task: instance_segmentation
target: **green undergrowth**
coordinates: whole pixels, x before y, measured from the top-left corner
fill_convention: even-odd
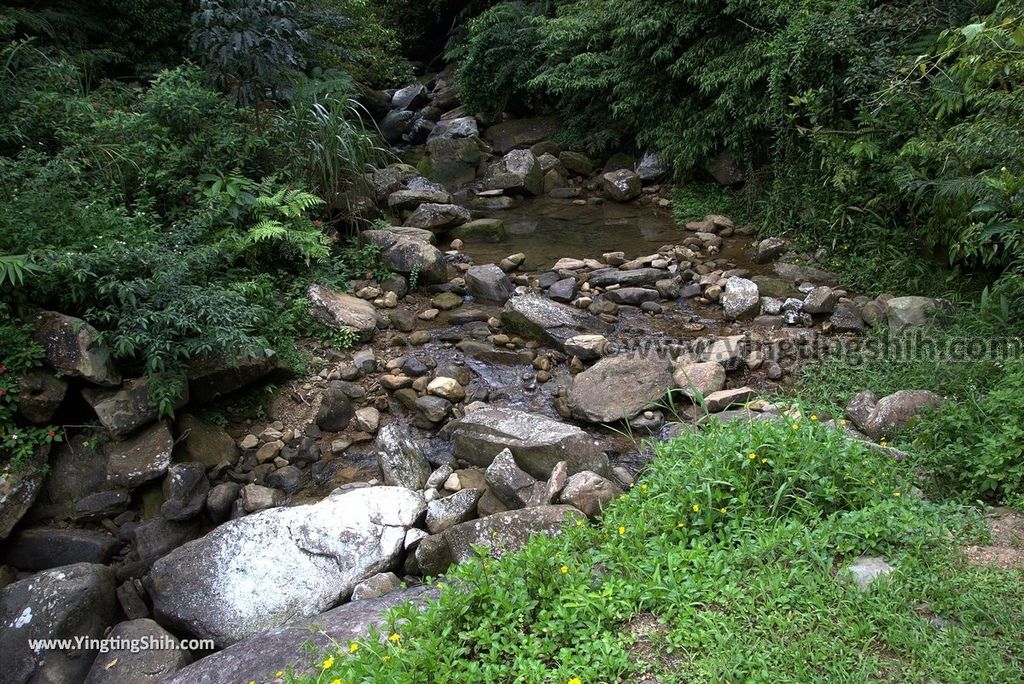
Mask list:
[[[316,657],[314,676],[287,674],[286,681],[303,683],[548,682],[571,684],[638,681],[651,672],[662,682],[960,681],[983,682],[1019,681],[1024,653],[1018,630],[1024,599],[1021,575],[964,566],[957,542],[982,535],[979,515],[958,505],[924,500],[915,492],[913,467],[872,451],[811,419],[798,421],[718,423],[659,445],[649,472],[593,525],[578,518],[558,538],[535,537],[521,550],[497,560],[485,557],[463,564],[438,583],[441,596],[422,613],[410,608],[395,609],[385,630]],[[881,555],[896,566],[895,572],[862,593],[841,573],[846,564],[863,554]]]

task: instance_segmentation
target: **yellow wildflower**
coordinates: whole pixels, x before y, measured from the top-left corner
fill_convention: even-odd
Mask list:
[[[323,661],[322,666],[323,669],[328,669],[332,667],[335,661],[334,657],[331,656]]]
[[[350,653],[356,653],[359,649],[360,647],[358,643],[352,642],[354,643],[350,643],[349,649]]]
[[[570,571],[569,570],[568,566],[564,565],[560,567],[560,570],[561,574],[566,574]]]
[[[278,671],[275,673],[275,677],[282,677],[284,674],[284,672],[282,671]]]
[[[727,511],[727,507],[723,507],[721,508],[720,509],[720,513],[721,513],[725,514]]]
[[[766,458],[762,458],[760,462],[763,464],[766,464],[768,461],[768,459]]]
[[[383,655],[381,659],[384,663],[388,662],[391,658],[391,656],[389,655]]]
[[[648,484],[644,483],[640,487],[643,492],[646,492],[648,489]]]
[[[574,677],[570,679],[569,679],[567,684],[582,684],[582,680],[578,677]]]
[[[620,535],[624,535],[626,530],[627,529],[623,526],[619,526],[618,529],[618,534]]]
[[[333,680],[332,679],[331,684],[342,684],[341,680],[337,678]]]
[[[577,518],[576,521],[576,526],[579,527],[583,527],[584,525],[584,523],[582,519],[581,518]]]
[[[396,633],[392,633],[388,638],[390,642],[395,643],[399,642],[401,638],[399,634]]]
[[[701,509],[699,504],[693,504],[692,508],[692,512],[699,513]]]
[[[749,460],[753,461],[757,459],[757,454],[753,452],[751,452],[748,457],[750,459]]]
[[[818,416],[816,415],[812,415],[811,418],[812,421],[818,421]]]
[[[896,491],[892,494],[896,497],[900,497],[901,496],[901,492],[900,491]]]

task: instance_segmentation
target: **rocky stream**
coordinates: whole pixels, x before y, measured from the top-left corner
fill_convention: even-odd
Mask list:
[[[71,414],[100,422],[104,435],[77,431],[22,471],[4,473],[0,492],[0,666],[3,682],[269,682],[289,667],[306,668],[308,641],[320,647],[362,636],[393,604],[432,596],[423,581],[470,557],[481,543],[498,555],[519,546],[534,533],[555,533],[572,516],[598,518],[602,507],[629,487],[653,454],[648,442],[697,428],[710,414],[725,420],[770,420],[790,409],[780,401],[802,365],[878,325],[904,331],[945,303],[919,297],[862,297],[843,288],[838,277],[779,238],[755,239],[756,229],[717,215],[679,227],[671,217],[672,190],[656,157],[615,155],[603,165],[551,141],[558,123],[545,118],[482,122],[459,109],[450,79],[442,74],[397,91],[367,94],[382,131],[403,160],[372,172],[369,184],[393,227],[363,231],[363,241],[377,245],[394,277],[353,282],[347,293],[314,284],[309,290],[310,314],[329,327],[352,330],[358,340],[353,350],[324,350],[311,377],[287,377],[273,353],[237,359],[196,359],[174,421],[159,420],[144,378],[123,378],[90,325],[56,312],[40,312],[36,325],[49,370],[24,379],[22,412],[40,425]],[[852,438],[876,442],[938,396],[910,391],[878,399],[866,392],[853,401],[842,424]],[[33,649],[27,640],[82,637],[210,639],[213,648],[149,650]],[[276,388],[265,417],[224,425],[202,420],[213,407],[269,382]],[[743,181],[724,159],[711,173],[726,186]]]

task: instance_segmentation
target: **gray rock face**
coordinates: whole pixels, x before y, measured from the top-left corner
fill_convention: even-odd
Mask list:
[[[427,506],[426,525],[431,534],[438,534],[455,525],[477,517],[477,504],[483,494],[483,490],[477,489],[463,489],[449,496],[429,502]]]
[[[421,240],[412,239],[391,231],[382,231],[372,230],[361,233],[364,240],[381,248],[381,257],[391,271],[407,276],[418,271],[419,282],[425,284],[434,284],[447,282],[447,266],[442,253],[434,246]]]
[[[647,356],[633,353],[606,357],[574,378],[568,393],[569,408],[575,418],[596,423],[606,423],[633,418],[642,411],[662,400],[667,392],[675,386],[670,361],[666,357],[655,354]]]
[[[452,424],[453,456],[486,468],[503,449],[509,449],[522,469],[539,479],[547,479],[558,462],[565,460],[571,473],[587,470],[603,473],[608,471],[607,457],[589,435],[579,428],[556,421],[547,417],[506,408],[488,407],[472,412]]]
[[[372,340],[377,328],[377,316],[372,304],[356,297],[314,284],[308,288],[307,293],[313,317],[326,326],[337,329],[348,328],[352,329],[360,341],[366,342]]]
[[[534,196],[542,194],[544,189],[544,178],[540,163],[530,150],[512,150],[505,155],[501,161],[493,165],[488,171],[488,175],[484,182],[485,188],[490,189],[503,190],[507,194],[520,194]]]
[[[431,472],[431,467],[422,450],[406,429],[399,425],[393,424],[382,428],[377,436],[376,443],[377,458],[386,484],[418,490],[425,486]]]
[[[250,354],[239,354],[232,357],[213,355],[191,361],[187,372],[189,384],[189,400],[193,403],[204,403],[212,401],[258,381],[275,372],[290,372],[272,349],[256,350]]]
[[[471,220],[470,212],[462,206],[448,204],[422,204],[403,222],[408,226],[437,232],[441,232],[466,223]]]
[[[37,424],[45,424],[50,422],[66,396],[68,385],[49,371],[39,369],[30,371],[21,377],[19,381],[18,410],[21,416],[30,422]]]
[[[891,436],[901,429],[911,420],[927,410],[938,408],[943,402],[943,398],[933,392],[925,390],[903,390],[883,398],[876,404],[862,427],[863,431],[874,440],[884,436]]]
[[[50,650],[35,652],[29,647],[29,640],[88,638],[98,640],[112,623],[116,607],[114,570],[106,566],[82,563],[49,570],[9,585],[0,591],[0,664],[5,682],[22,683],[33,682],[58,684],[83,681],[97,654],[97,650]]]
[[[478,299],[503,304],[509,300],[513,293],[515,288],[508,276],[495,263],[471,267],[465,274],[466,285],[470,295]]]
[[[439,138],[444,139],[453,139],[474,137],[479,135],[478,121],[473,117],[469,116],[439,121],[429,136],[428,141]]]
[[[501,315],[502,322],[508,330],[528,338],[551,343],[560,348],[564,348],[564,343],[570,338],[583,334],[603,334],[609,331],[609,326],[590,314],[568,306],[554,302],[538,294],[527,294],[511,298],[506,304]]]
[[[83,390],[82,395],[93,409],[102,425],[116,438],[123,438],[156,421],[158,416],[158,408],[151,399],[149,391],[149,381],[144,377],[126,381],[119,390],[97,390],[91,389]],[[177,409],[188,403],[189,397],[187,387],[173,406]]]
[[[379,573],[365,580],[356,586],[352,594],[351,601],[357,601],[371,599],[375,599],[401,589],[402,581],[398,576],[391,572]]]
[[[210,489],[209,481],[206,477],[204,465],[197,463],[177,463],[169,468],[163,484],[164,502],[159,510],[165,519],[172,521],[180,521],[192,519],[199,515],[205,507],[206,499]]]
[[[454,526],[443,533],[451,559],[456,563],[461,563],[475,557],[474,547],[487,546],[492,557],[500,557],[523,546],[535,534],[558,534],[568,522],[583,515],[572,506],[560,505],[549,505],[504,512]]]
[[[536,498],[540,490],[546,489],[545,485],[521,469],[516,463],[511,451],[505,449],[499,453],[485,471],[485,481],[492,494],[507,507],[511,509],[516,509],[529,506]]]
[[[195,416],[185,415],[178,421],[177,429],[184,460],[202,463],[206,466],[211,467],[227,462],[234,462],[237,450],[234,439],[221,427],[207,424]]]
[[[391,103],[392,108],[398,110],[404,110],[413,109],[423,104],[428,100],[426,86],[416,83],[400,89],[393,95]]]
[[[140,650],[134,653],[132,648],[120,648],[97,656],[85,680],[85,684],[157,684],[193,661],[188,649],[176,648]],[[172,643],[179,642],[176,638],[152,620],[144,618],[118,623],[111,632],[109,638],[122,643],[145,640]]]
[[[834,311],[839,299],[839,295],[829,287],[825,286],[819,286],[810,291],[805,298],[802,309],[804,312],[812,314],[830,314]]]
[[[727,280],[726,285],[721,297],[721,302],[725,312],[725,317],[730,320],[743,320],[752,318],[760,312],[760,295],[758,287],[755,283],[744,278],[732,277]]]
[[[315,616],[342,601],[365,578],[393,568],[398,561],[407,530],[423,515],[426,505],[419,493],[395,487],[370,487],[334,494],[317,504],[267,510],[225,523],[204,537],[178,548],[155,563],[151,572],[153,605],[158,619],[201,637],[213,638],[219,647],[224,647],[295,618]]]
[[[755,243],[753,259],[755,263],[762,264],[769,263],[783,254],[788,248],[788,242],[784,239],[777,237],[770,237]]]
[[[665,176],[667,170],[656,153],[645,153],[635,169],[637,174],[644,183],[653,183]]]
[[[164,680],[164,684],[222,684],[226,682],[264,682],[277,671],[293,669],[298,675],[320,674],[319,663],[310,657],[310,647],[321,653],[342,644],[367,638],[371,626],[384,631],[389,610],[404,603],[411,603],[422,606],[438,592],[422,586],[404,591],[396,591],[381,598],[354,601],[308,619],[298,619],[287,624],[258,634],[202,659],[180,670],[169,679]]]
[[[0,474],[0,540],[5,539],[14,527],[33,505],[43,487],[47,457],[51,447],[47,445],[36,450],[29,461],[19,472]]]
[[[682,389],[682,393],[691,399],[695,399],[698,395],[705,397],[724,388],[726,380],[725,368],[718,361],[713,362],[695,363],[683,362],[674,364],[673,375],[677,386]]]
[[[502,154],[517,148],[528,147],[551,137],[557,133],[560,127],[556,119],[549,117],[536,117],[521,119],[512,119],[489,127],[485,132],[485,137],[497,153]]]
[[[90,530],[37,527],[22,530],[8,540],[4,556],[4,562],[22,570],[31,571],[42,570],[79,563],[89,563],[102,564],[108,562],[121,545],[117,539],[103,532]]]
[[[46,364],[65,376],[82,378],[97,385],[112,387],[121,383],[121,375],[114,366],[109,349],[99,341],[99,331],[82,320],[55,312],[41,311],[34,319],[34,340],[44,348]]]
[[[859,429],[863,430],[870,417],[872,412],[877,404],[877,398],[875,394],[868,389],[859,393],[852,398],[845,410],[846,417]]]
[[[639,197],[642,192],[642,182],[640,176],[628,169],[621,169],[603,174],[600,179],[600,186],[605,196],[613,201],[622,203],[631,201]]]
[[[939,309],[939,301],[933,298],[914,296],[891,298],[887,303],[887,318],[890,329],[895,332],[902,332],[924,326]]]
[[[608,504],[623,493],[619,487],[609,480],[589,471],[584,471],[571,476],[567,481],[559,497],[561,503],[572,505],[590,518],[596,518]]]
[[[107,462],[106,472],[108,482],[114,485],[131,489],[151,480],[161,477],[167,470],[171,462],[174,440],[166,424],[158,423],[123,442],[109,442],[103,446],[102,452]]]
[[[431,165],[431,176],[447,189],[456,189],[476,179],[485,160],[486,146],[474,136],[460,139],[448,139],[440,137],[428,141],[427,148]]]
[[[604,356],[608,349],[609,341],[602,335],[578,335],[567,340],[564,345],[564,349],[566,353],[576,357],[585,362],[596,360]]]
[[[388,197],[388,208],[397,212],[412,211],[424,203],[443,204],[451,204],[452,196],[440,185],[417,177],[408,182],[407,188],[391,193]]]

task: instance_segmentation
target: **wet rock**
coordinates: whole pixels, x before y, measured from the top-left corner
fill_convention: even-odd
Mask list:
[[[336,329],[350,328],[361,342],[372,340],[377,328],[377,316],[373,305],[365,300],[318,285],[311,285],[307,291],[313,317],[326,326]]]
[[[189,651],[181,647],[139,649],[127,646],[119,649],[114,648],[97,656],[85,680],[85,684],[122,684],[128,682],[135,684],[157,684],[193,661]],[[107,637],[114,643],[129,644],[134,643],[171,644],[180,643],[176,638],[151,619],[136,619],[117,624]]]
[[[744,278],[732,277],[727,280],[721,299],[725,313],[725,317],[730,320],[743,320],[752,318],[758,314],[760,309],[760,295],[757,285],[753,282]]]
[[[585,362],[593,361],[598,359],[605,355],[608,350],[609,344],[608,340],[602,335],[579,335],[570,338],[565,342],[564,347],[565,353],[574,356]]]
[[[482,467],[488,466],[503,449],[509,449],[522,469],[539,479],[547,479],[558,462],[565,460],[571,473],[587,470],[603,473],[608,469],[607,457],[590,436],[578,427],[565,424],[543,416],[507,408],[487,407],[475,411],[452,423],[451,428],[455,457]]]
[[[675,385],[669,360],[661,355],[625,354],[603,358],[590,368],[575,376],[569,389],[568,400],[572,415],[578,419],[596,423],[605,423],[629,419],[662,400],[667,392]]]
[[[548,289],[548,295],[553,301],[564,303],[569,303],[575,298],[577,290],[577,282],[575,278],[564,278],[553,283]]]
[[[421,84],[414,84],[397,90],[392,98],[391,105],[392,109],[397,110],[409,110],[418,108],[428,101],[427,90],[425,86]]]
[[[126,381],[119,390],[83,390],[82,395],[93,409],[102,425],[117,439],[124,438],[141,428],[156,422],[158,415],[158,408],[151,398],[149,390],[149,382],[145,377]],[[187,386],[174,405],[175,410],[182,407],[188,402]]]
[[[417,118],[415,112],[407,111],[394,111],[389,113],[380,121],[379,126],[382,136],[389,143],[393,145],[402,142],[403,138],[409,130]]]
[[[622,490],[612,482],[592,472],[584,471],[569,477],[559,498],[560,503],[569,504],[580,510],[589,518],[596,518],[609,503],[622,494]]]
[[[342,389],[328,387],[323,393],[321,403],[316,415],[316,426],[324,432],[341,432],[347,428],[355,414],[355,410],[350,399]]]
[[[451,194],[446,191],[442,185],[421,181],[414,186],[412,182],[406,189],[396,191],[390,194],[387,201],[388,207],[395,212],[412,211],[423,204],[450,204],[452,200]]]
[[[499,219],[483,218],[463,224],[451,232],[453,237],[466,243],[483,242],[500,242],[505,239],[507,233],[504,222]]]
[[[622,287],[654,287],[658,281],[664,279],[666,275],[666,271],[654,268],[642,268],[623,270],[610,268],[596,271],[589,274],[587,281],[592,287],[600,287],[605,288],[615,285]]]
[[[97,649],[66,650],[62,649],[31,649],[30,640],[77,639],[99,640],[113,621],[116,608],[114,570],[99,564],[80,563],[49,570],[9,585],[0,591],[0,662],[4,681],[49,683],[80,682],[84,680],[97,654]]]
[[[645,184],[656,182],[666,175],[667,169],[662,163],[658,154],[654,153],[645,153],[636,167],[636,173]]]
[[[457,564],[476,557],[474,547],[486,547],[492,557],[499,557],[519,549],[535,534],[557,535],[573,518],[583,516],[576,508],[565,505],[535,507],[499,513],[477,520],[462,523],[446,530],[443,534],[451,559]]]
[[[507,302],[501,314],[502,323],[509,331],[532,339],[553,344],[561,349],[567,339],[583,334],[602,334],[608,331],[609,326],[590,314],[550,300],[537,293],[514,297]]]
[[[717,362],[692,363],[682,360],[674,363],[673,374],[676,385],[682,390],[682,394],[694,401],[698,395],[702,398],[723,389],[726,381],[726,374],[724,366]]]
[[[834,311],[839,299],[838,293],[826,286],[816,287],[809,292],[804,300],[802,310],[807,313],[813,314],[830,314]]]
[[[415,400],[415,407],[425,419],[431,423],[441,423],[451,414],[452,408],[451,402],[446,399],[435,396],[422,396]]]
[[[423,241],[406,237],[392,231],[370,230],[360,234],[367,243],[377,245],[381,251],[380,256],[391,271],[407,276],[417,272],[421,284],[439,284],[447,281],[447,266],[443,253],[431,244]]]
[[[570,174],[580,176],[588,177],[594,173],[594,165],[592,160],[585,155],[571,151],[564,151],[559,154],[559,160],[562,165]]]
[[[159,510],[165,519],[172,521],[188,520],[199,515],[205,506],[210,487],[203,464],[198,463],[178,463],[169,467],[163,485],[164,502]]]
[[[514,286],[506,274],[495,263],[479,266],[473,266],[466,273],[465,277],[467,289],[470,295],[480,300],[505,304],[514,292]]]
[[[615,171],[609,171],[601,176],[600,183],[602,191],[607,198],[617,202],[623,203],[631,201],[639,197],[642,192],[642,182],[640,176],[628,169],[622,169]]]
[[[391,569],[397,564],[407,531],[425,512],[426,504],[419,493],[396,487],[368,487],[335,494],[316,504],[270,509],[223,524],[201,539],[187,544],[156,562],[151,573],[154,608],[158,619],[201,637],[212,638],[221,648],[298,617],[310,617],[323,612],[351,593],[356,584],[373,575]],[[274,587],[274,591],[259,591],[259,587]]]
[[[436,592],[423,586],[407,590],[392,592],[380,598],[355,601],[308,619],[299,619],[258,634],[216,653],[207,656],[179,671],[163,684],[184,684],[263,681],[274,672],[294,670],[297,675],[310,675],[314,678],[322,672],[319,661],[310,657],[310,651],[325,652],[343,644],[366,639],[372,626],[383,633],[387,628],[387,617],[391,609],[409,601],[422,606],[428,599],[436,596]]]
[[[513,509],[523,508],[530,505],[546,490],[546,486],[518,466],[510,450],[504,448],[494,459],[485,472],[485,481],[490,492],[508,508]]]
[[[655,290],[637,287],[625,287],[607,292],[605,296],[608,300],[620,305],[641,306],[643,303],[656,301],[659,297],[659,293]]]
[[[11,531],[33,505],[43,487],[46,471],[47,459],[50,449],[49,444],[35,450],[21,469],[15,472],[7,472],[0,474],[0,540],[7,538]],[[62,504],[64,499],[56,499]]]
[[[453,526],[476,517],[477,505],[484,491],[480,489],[463,489],[451,495],[427,503],[426,525],[431,534],[438,534]]]
[[[902,390],[879,400],[862,426],[863,432],[873,439],[878,439],[884,436],[892,436],[914,418],[929,410],[938,408],[943,402],[943,398],[931,391],[923,390]]]
[[[466,223],[471,220],[470,212],[462,206],[448,204],[422,204],[403,222],[408,226],[438,232],[444,231]]]
[[[528,150],[513,150],[504,155],[501,161],[491,166],[484,181],[485,188],[502,190],[507,194],[522,194],[532,196],[541,195],[544,189],[544,179],[540,164],[535,156]]]
[[[4,554],[4,561],[17,568],[28,571],[44,570],[79,563],[106,564],[122,545],[118,540],[103,532],[89,530],[37,527],[24,529],[14,535],[7,541]]]
[[[422,450],[405,428],[393,424],[382,428],[378,434],[375,446],[377,454],[378,464],[382,471],[385,484],[419,490],[425,486],[431,473],[430,465]]]
[[[85,321],[55,312],[43,311],[34,316],[34,340],[44,348],[46,364],[66,377],[82,378],[96,385],[111,387],[121,384],[121,376],[113,363],[109,348],[101,342],[99,332]]]
[[[40,369],[28,372],[19,379],[18,410],[22,417],[35,424],[45,424],[50,422],[62,404],[67,391],[67,383],[56,377],[53,373]]]
[[[533,117],[535,118],[512,119],[489,127],[485,132],[485,137],[497,154],[504,154],[511,150],[530,146],[550,138],[558,132],[560,126],[557,120],[551,117]]]
[[[123,442],[110,442],[104,445],[102,452],[106,459],[106,477],[111,484],[132,489],[144,483],[162,476],[167,470],[171,462],[174,439],[166,424],[158,423]]]

